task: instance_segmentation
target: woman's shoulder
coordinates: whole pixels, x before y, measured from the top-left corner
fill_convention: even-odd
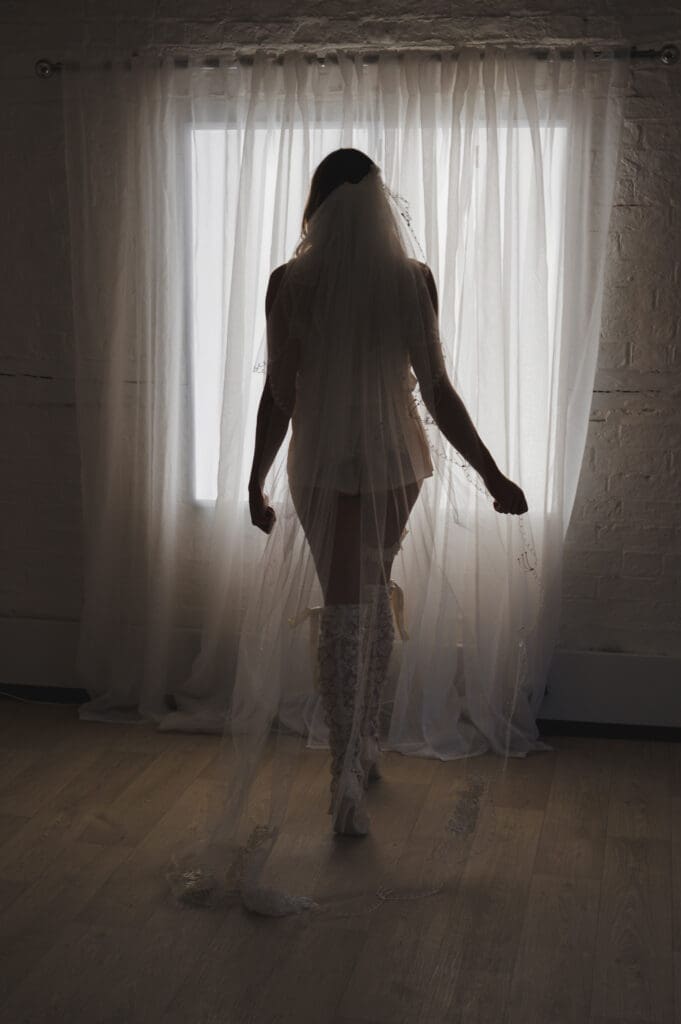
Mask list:
[[[271,272],[270,277],[269,284],[275,287],[280,284],[283,277],[290,264],[290,261],[277,267]]]
[[[270,310],[283,279],[285,272],[290,264],[286,263],[279,266],[271,272],[268,284],[265,302],[266,315],[269,315]]]
[[[419,271],[424,277],[430,291],[434,288],[434,280],[431,269],[428,264],[415,258],[409,258],[409,263],[414,271]]]
[[[436,284],[430,267],[426,263],[411,257],[409,261],[413,268],[420,271],[423,274],[430,298],[434,309],[437,315],[438,309],[438,297]]]
[[[427,263],[421,261],[414,258],[409,258],[409,263],[415,268],[420,270],[427,279],[432,277],[432,273]]]

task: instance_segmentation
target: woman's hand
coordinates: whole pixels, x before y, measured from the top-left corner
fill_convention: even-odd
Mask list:
[[[268,505],[268,497],[264,495],[260,487],[249,487],[249,505],[252,524],[269,535],[276,520],[276,516],[273,508]]]
[[[528,511],[528,506],[522,489],[500,472],[491,484],[486,484],[494,500],[493,507],[498,513],[519,515]]]

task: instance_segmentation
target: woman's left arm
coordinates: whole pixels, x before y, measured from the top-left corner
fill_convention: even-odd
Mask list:
[[[290,417],[275,401],[268,374],[266,378],[257,414],[255,446],[249,485],[249,504],[252,523],[269,534],[276,519],[274,511],[267,503],[267,496],[263,494],[264,482],[287,433]],[[266,315],[268,317],[284,272],[283,266],[276,269],[270,277],[266,298]],[[291,367],[291,372],[295,374],[295,367]]]

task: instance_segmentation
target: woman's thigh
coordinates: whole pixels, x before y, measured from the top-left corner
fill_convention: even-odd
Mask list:
[[[311,488],[292,497],[309,545],[326,604],[360,603],[362,584],[389,583],[392,564],[410,514],[420,491],[421,481],[378,494],[347,494],[336,492],[329,495]]]
[[[383,547],[387,550],[394,547],[400,542],[413,507],[419,495],[422,484],[422,480],[406,484],[402,487],[387,492],[385,503],[385,524],[383,534]]]

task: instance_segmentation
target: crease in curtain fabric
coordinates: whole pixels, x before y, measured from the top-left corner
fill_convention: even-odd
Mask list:
[[[267,368],[272,372],[272,317],[266,322],[263,303],[270,271],[292,260],[312,171],[328,152],[344,145],[362,149],[379,165],[405,248],[430,265],[439,290],[439,322],[423,328],[400,307],[410,283],[395,298],[403,334],[437,336],[446,369],[497,463],[525,491],[530,511],[520,518],[497,515],[483,484],[432,424],[417,386],[414,393],[432,461],[391,570],[397,635],[381,700],[381,746],[387,751],[457,763],[446,784],[452,812],[444,822],[414,805],[353,897],[357,903],[441,892],[463,857],[487,843],[504,841],[503,790],[507,759],[549,750],[535,724],[558,631],[562,550],[583,456],[599,336],[607,232],[617,165],[627,64],[576,50],[573,62],[489,48],[434,60],[414,54],[382,55],[371,64],[342,54],[324,67],[288,53],[279,65],[259,56],[249,65],[175,68],[140,60],[131,70],[65,73],[63,86],[86,559],[78,676],[92,697],[80,710],[82,719],[155,724],[159,730],[215,734],[206,768],[187,780],[187,832],[170,859],[168,878],[178,898],[208,905],[238,897],[261,913],[339,913],[346,904],[314,867],[320,844],[300,845],[326,825],[327,730],[318,689],[316,648],[322,599],[317,573],[289,486],[287,437],[265,486],[278,520],[268,538],[251,527],[245,485],[252,455],[254,415]],[[394,843],[410,835],[423,856],[404,855],[396,875]],[[408,793],[412,761],[404,761],[395,798]],[[312,787],[305,767],[316,757],[318,768]]]

